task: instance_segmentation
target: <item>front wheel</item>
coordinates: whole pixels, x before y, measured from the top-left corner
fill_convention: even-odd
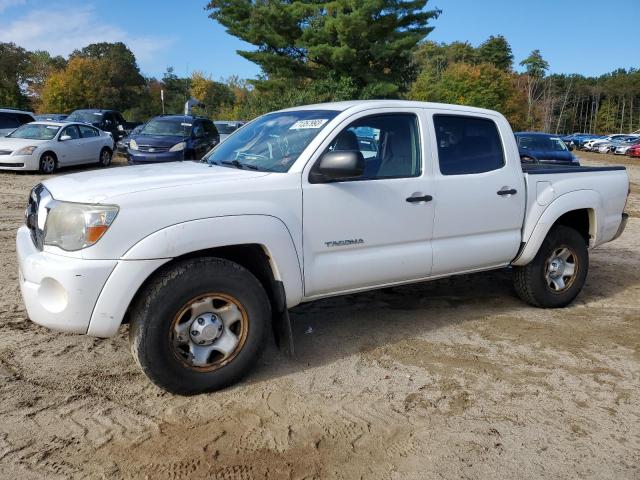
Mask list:
[[[174,393],[189,395],[217,390],[236,382],[244,376],[255,363],[264,344],[264,339],[270,319],[270,304],[265,291],[255,276],[238,264],[220,258],[201,258],[183,261],[163,270],[141,293],[133,307],[130,325],[130,344],[133,356],[147,376],[158,386]]]
[[[561,225],[552,228],[547,235],[534,259],[526,266],[514,268],[514,286],[519,297],[526,302],[536,307],[549,308],[557,308],[566,306],[574,300],[584,286],[588,270],[589,259],[586,241],[575,229]]]
[[[39,171],[44,174],[50,174],[54,173],[57,168],[57,160],[55,156],[50,152],[46,152],[41,156],[39,167]]]

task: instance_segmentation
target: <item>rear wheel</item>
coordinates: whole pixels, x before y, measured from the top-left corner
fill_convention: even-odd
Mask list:
[[[112,158],[112,154],[111,150],[105,147],[101,151],[99,161],[99,165],[102,167],[106,167],[110,165],[111,163]]]
[[[132,310],[130,330],[130,344],[134,357],[147,376],[158,386],[174,393],[193,394],[217,390],[234,383],[244,376],[255,363],[264,344],[264,338],[270,319],[270,306],[267,295],[259,281],[248,270],[230,261],[216,258],[200,258],[178,263],[163,271],[145,288]]]
[[[50,174],[54,173],[57,168],[57,160],[54,154],[50,152],[46,152],[40,157],[39,171],[44,174]]]
[[[514,268],[514,286],[519,297],[526,302],[534,306],[545,308],[554,308],[563,307],[571,303],[580,292],[584,285],[587,276],[589,259],[587,245],[584,238],[575,229],[561,225],[552,228],[543,242],[536,256],[527,266]]]

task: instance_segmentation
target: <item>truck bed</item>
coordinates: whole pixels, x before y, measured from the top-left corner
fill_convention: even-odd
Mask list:
[[[522,167],[523,172],[532,175],[550,174],[571,173],[594,172],[612,171],[621,170],[626,170],[625,166],[581,166],[559,165],[558,166],[547,164],[524,164],[523,162]]]

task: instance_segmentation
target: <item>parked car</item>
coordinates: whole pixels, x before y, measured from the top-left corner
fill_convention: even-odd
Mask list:
[[[572,165],[579,165],[578,159],[571,153],[572,147],[567,147],[566,143],[558,136],[543,133],[533,132],[516,132],[515,136],[522,162],[535,163],[557,164]]]
[[[630,148],[639,144],[640,144],[640,137],[636,137],[632,140],[631,140],[625,143],[627,144],[617,146],[613,152],[617,155],[626,155],[629,149]]]
[[[583,149],[589,151],[598,151],[599,147],[603,144],[609,143],[613,141],[620,140],[628,136],[625,134],[616,134],[614,135],[610,135],[597,138],[589,140],[583,144]]]
[[[69,116],[65,114],[39,114],[41,115],[36,115],[35,118],[38,121],[48,121],[61,122],[65,120]]]
[[[141,124],[133,129],[131,132],[117,142],[116,143],[116,153],[119,155],[126,156],[130,141],[133,136],[137,135],[141,131],[145,124]]]
[[[640,144],[635,144],[637,145],[632,146],[627,150],[626,155],[632,157],[640,157]]]
[[[24,170],[39,171],[46,174],[52,174],[57,168],[75,165],[93,163],[98,163],[102,166],[107,166],[111,163],[112,149],[113,144],[111,136],[107,133],[86,124],[58,122],[33,122],[21,126],[5,137],[0,138],[0,169],[7,170]]]
[[[573,143],[574,147],[580,150],[584,149],[584,144],[592,140],[597,139],[604,138],[600,135],[590,134],[578,134],[571,139],[571,143]]]
[[[66,121],[73,122],[80,122],[89,124],[103,131],[110,133],[114,140],[114,144],[141,123],[137,122],[127,122],[120,112],[114,110],[92,109],[81,109],[73,111],[66,119]]]
[[[30,112],[14,109],[0,108],[0,137],[7,135],[23,124],[29,123],[35,121],[34,115]]]
[[[145,124],[138,134],[131,136],[127,153],[129,164],[157,163],[184,160],[195,160],[199,159],[220,142],[220,136],[213,122],[205,118],[189,115],[166,115],[153,118]]]
[[[583,288],[588,270],[589,249],[616,239],[625,229],[629,179],[624,167],[521,166],[516,141],[505,117],[497,112],[472,107],[392,100],[388,101],[357,101],[299,107],[267,114],[249,123],[209,153],[202,162],[186,162],[108,170],[100,175],[79,173],[46,180],[31,190],[24,226],[16,233],[19,280],[29,319],[49,328],[101,337],[114,337],[124,319],[128,321],[131,351],[152,382],[174,393],[189,394],[219,389],[237,381],[253,367],[269,332],[274,331],[282,349],[291,354],[293,347],[288,309],[311,300],[479,271],[512,267],[516,293],[535,307],[556,308],[570,304]],[[365,159],[355,134],[362,128],[371,129],[378,140],[376,155]]]
[[[230,134],[234,132],[244,124],[244,122],[238,121],[213,121],[220,136],[220,142],[224,141]]]

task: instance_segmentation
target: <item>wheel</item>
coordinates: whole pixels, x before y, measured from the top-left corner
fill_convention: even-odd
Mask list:
[[[571,303],[580,292],[584,285],[587,276],[589,259],[587,245],[584,238],[574,229],[563,225],[559,225],[552,228],[543,242],[536,256],[528,265],[514,268],[514,286],[519,297],[526,302],[534,306],[545,308],[556,308],[563,307]]]
[[[54,154],[50,152],[45,152],[40,159],[40,164],[39,169],[41,173],[46,174],[50,174],[54,173],[57,168],[57,160]]]
[[[270,320],[270,304],[266,293],[259,281],[246,268],[227,260],[215,258],[201,258],[182,261],[161,271],[143,290],[132,308],[129,339],[132,354],[145,374],[158,386],[174,393],[188,395],[217,390],[236,382],[244,376],[255,363],[262,349]]]
[[[107,148],[103,148],[100,154],[99,163],[100,167],[106,167],[110,165],[111,164],[112,156],[112,152]]]

